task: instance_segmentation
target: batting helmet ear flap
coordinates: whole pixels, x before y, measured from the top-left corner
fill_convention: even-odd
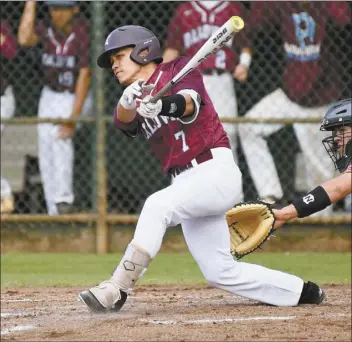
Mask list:
[[[143,65],[148,63],[154,60],[157,64],[162,63],[163,59],[160,54],[160,45],[159,41],[156,36],[143,42],[140,42],[136,44],[130,56],[131,59],[138,64]],[[147,54],[142,56],[141,53],[144,50],[148,50]],[[159,48],[155,48],[157,45]]]

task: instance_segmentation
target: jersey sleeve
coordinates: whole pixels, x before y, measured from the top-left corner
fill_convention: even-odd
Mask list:
[[[6,21],[2,21],[0,29],[1,29],[2,40],[1,47],[0,53],[1,51],[1,56],[3,56],[8,59],[12,59],[15,55],[17,51],[17,43],[15,38],[13,34],[11,33]]]
[[[191,89],[195,91],[202,97],[205,90],[203,82],[202,74],[200,72],[198,68],[192,70],[189,74],[182,78],[171,90],[172,94],[176,94],[182,90]],[[188,62],[191,59],[187,57],[181,57],[175,62],[172,77],[176,76],[177,73],[182,70],[182,69]]]
[[[90,67],[90,49],[89,28],[88,21],[82,20],[78,22],[77,29],[77,33],[79,36],[80,45],[79,46],[79,68],[86,68]]]
[[[329,14],[334,24],[345,25],[351,22],[351,8],[346,1],[330,1],[328,4],[328,8]]]
[[[182,53],[183,49],[182,29],[180,24],[181,20],[180,8],[177,8],[170,22],[168,27],[168,31],[165,48],[170,48],[175,49],[181,53]]]
[[[352,163],[350,163],[347,167],[344,173],[352,173]]]
[[[121,130],[129,137],[133,138],[137,136],[139,134],[140,130],[140,124],[141,124],[138,113],[135,117],[131,122],[127,123],[120,121],[117,117],[117,109],[115,106],[114,113],[114,122],[115,126],[119,128]]]

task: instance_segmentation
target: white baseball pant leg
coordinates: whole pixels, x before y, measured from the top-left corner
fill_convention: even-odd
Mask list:
[[[73,168],[74,153],[72,139],[59,139],[57,136],[59,125],[47,124],[38,124],[39,153],[39,163],[45,197],[49,215],[57,215],[56,203],[62,202],[73,203],[74,198],[72,186]],[[39,103],[39,118],[68,118],[71,114],[74,101],[74,94],[67,92],[60,93],[53,91],[45,86],[42,91]]]
[[[227,72],[220,75],[215,74],[211,75],[203,75],[203,81],[206,89],[218,115],[219,115],[220,119],[225,118],[234,118],[238,116],[237,100],[234,83],[234,79],[230,73]],[[227,123],[223,123],[224,128],[229,138],[231,147],[236,164],[238,160],[237,151],[237,129],[236,124]]]
[[[214,159],[201,164],[180,174],[170,186],[151,195],[146,201],[141,213],[132,242],[147,252],[153,259],[160,249],[167,227],[181,223],[187,243],[191,252],[208,282],[214,286],[235,294],[275,305],[286,306],[297,305],[303,286],[303,280],[293,275],[268,269],[260,266],[236,262],[230,254],[230,241],[229,232],[224,213],[236,203],[242,200],[242,184],[240,171],[234,162],[231,151],[225,148],[212,149]]]
[[[282,128],[284,124],[266,124],[262,123],[254,124],[239,124],[239,134],[243,151],[248,165],[251,176],[258,192],[260,198],[271,196],[278,198],[283,198],[283,191],[273,157],[270,152],[266,139],[268,137]],[[246,118],[256,118],[261,119],[270,117],[275,118],[289,117],[292,104],[283,91],[279,88],[265,97],[249,110],[245,115]]]
[[[0,98],[1,111],[0,114],[2,119],[7,119],[12,118],[15,112],[15,98],[13,92],[12,86],[7,86],[4,93]],[[4,126],[5,125],[1,124],[1,130],[3,130]]]
[[[15,98],[13,92],[12,86],[7,86],[4,93],[0,98],[1,110],[0,114],[2,119],[7,119],[12,118],[15,112]],[[2,178],[1,179],[1,198],[12,196],[12,191],[11,187],[9,183],[6,179]],[[5,127],[5,125],[1,124],[1,132]]]

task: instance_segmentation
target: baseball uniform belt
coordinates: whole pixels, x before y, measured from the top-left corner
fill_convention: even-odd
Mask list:
[[[226,72],[228,72],[224,69],[203,69],[201,70],[202,74],[207,75],[220,75]]]
[[[186,170],[193,168],[196,165],[200,164],[209,160],[213,159],[213,155],[211,151],[212,150],[209,150],[205,151],[200,154],[190,162],[185,165],[178,167],[176,167],[169,169],[169,174],[170,174],[175,177]]]

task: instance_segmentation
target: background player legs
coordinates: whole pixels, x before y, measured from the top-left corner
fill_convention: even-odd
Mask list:
[[[55,197],[54,199],[56,204],[62,202],[72,204],[74,200],[73,189],[73,172],[74,152],[72,139],[62,139],[54,138],[52,145],[52,149],[55,157],[53,161],[54,163],[55,173],[54,173],[51,181],[55,183]],[[57,124],[55,127],[57,132],[59,127]]]
[[[275,164],[274,160],[270,152],[267,142],[265,138],[269,136],[282,128],[283,124],[239,124],[239,132],[242,148],[254,183],[258,192],[260,198],[273,196],[279,199],[283,197],[283,191]],[[265,97],[246,113],[245,118],[258,118],[262,119],[271,117],[276,118],[286,117],[291,109],[291,103],[281,89],[278,89]]]
[[[58,214],[55,202],[55,177],[54,179],[55,171],[54,165],[53,144],[53,137],[56,131],[54,126],[51,124],[38,124],[38,156],[39,166],[45,198],[47,209],[49,215],[56,215]]]
[[[283,306],[289,306],[296,305],[300,297],[303,285],[303,280],[296,276],[266,268],[258,265],[250,264],[243,262],[236,262],[230,254],[230,239],[229,232],[224,215],[220,215],[197,219],[191,219],[182,221],[182,225],[184,236],[190,251],[210,285],[234,294],[274,305]]]
[[[205,87],[214,106],[220,118],[234,118],[238,116],[237,100],[234,85],[234,81],[232,75],[226,72],[218,76],[215,72],[213,75],[203,75],[203,80]],[[237,164],[238,159],[237,152],[237,124],[223,124],[224,128],[230,140],[230,143],[234,158]]]

